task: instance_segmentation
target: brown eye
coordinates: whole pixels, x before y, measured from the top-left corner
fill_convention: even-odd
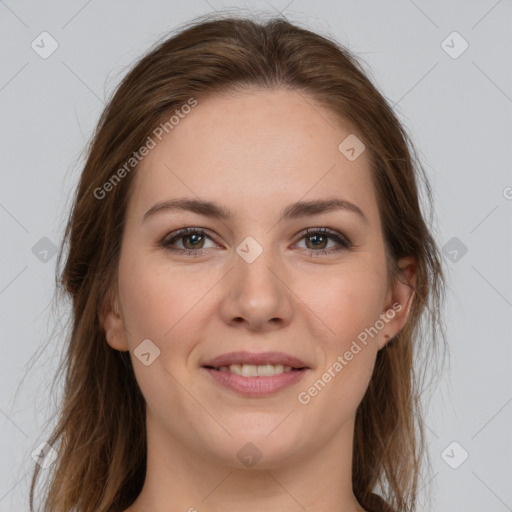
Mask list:
[[[159,244],[171,252],[182,253],[191,256],[201,256],[209,248],[204,246],[207,239],[214,241],[202,228],[185,228],[172,233],[164,238]],[[305,240],[307,250],[313,255],[322,255],[336,253],[342,250],[350,249],[353,245],[345,236],[338,232],[330,230],[326,228],[308,228],[302,235],[300,240]],[[329,248],[328,245],[330,241],[335,241],[334,246]],[[180,242],[183,247],[178,247]]]
[[[173,233],[162,240],[161,245],[171,252],[185,252],[189,255],[201,255],[205,249],[204,244],[206,239],[212,239],[202,229],[196,228],[186,228]],[[174,247],[177,242],[181,242],[182,248],[178,247]]]
[[[352,248],[352,243],[344,236],[340,233],[329,230],[326,228],[308,228],[308,231],[302,233],[302,237],[306,242],[306,248],[315,254],[326,254],[348,249]],[[329,249],[326,247],[330,240],[334,240],[339,248]]]
[[[186,249],[192,249],[203,248],[199,246],[202,246],[201,242],[205,243],[204,242],[204,235],[198,234],[187,234],[180,237],[186,242],[183,242],[183,246],[184,245]],[[190,247],[188,243],[188,242],[190,242]]]
[[[307,242],[311,242],[312,246],[307,248],[314,249],[325,249],[330,237],[323,234],[314,234],[312,235],[308,235],[304,237],[306,241],[306,245],[308,245]]]

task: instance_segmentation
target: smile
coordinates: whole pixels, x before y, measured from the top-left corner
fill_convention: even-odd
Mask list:
[[[232,364],[228,366],[222,366],[214,369],[219,371],[226,372],[228,371],[234,374],[246,377],[268,377],[295,370],[290,366],[286,366],[279,364],[274,365],[272,364],[261,365],[245,364]]]

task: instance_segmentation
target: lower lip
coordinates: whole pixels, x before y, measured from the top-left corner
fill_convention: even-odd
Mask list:
[[[238,393],[249,396],[265,396],[279,391],[299,382],[304,376],[308,369],[294,370],[272,376],[260,377],[246,377],[232,373],[229,371],[222,371],[203,367],[213,378],[217,382],[229,389]]]

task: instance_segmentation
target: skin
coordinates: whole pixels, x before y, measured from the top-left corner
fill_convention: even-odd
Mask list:
[[[351,490],[352,447],[355,413],[369,383],[378,350],[404,326],[410,307],[411,289],[399,281],[387,283],[384,239],[366,152],[350,162],[337,147],[352,131],[311,99],[291,90],[252,90],[215,96],[199,103],[143,160],[135,177],[126,215],[114,302],[101,317],[108,343],[115,349],[130,352],[136,377],[147,404],[148,465],[144,489],[127,512],[212,511],[363,511]],[[210,358],[235,350],[258,352],[278,350],[301,358],[311,368],[299,383],[266,397],[247,397],[223,388],[200,366]],[[403,307],[359,352],[307,405],[298,402],[298,393],[308,390],[366,328],[370,327],[397,301]],[[232,219],[222,220],[184,211],[166,211],[141,222],[144,215],[155,203],[181,197],[201,198],[217,202],[235,212]],[[299,200],[325,199],[335,196],[359,205],[368,221],[345,209],[292,220],[279,220],[282,209]],[[208,236],[198,240],[186,235],[174,241],[173,248],[205,251],[200,256],[172,253],[158,243],[169,234],[185,227],[204,228]],[[315,244],[315,235],[301,235],[303,229],[325,227],[343,234],[355,245],[346,250],[330,237]],[[133,353],[143,339],[150,339],[160,350],[159,356],[147,367]],[[250,264],[235,251],[247,236],[254,237],[264,252]],[[263,456],[253,467],[246,467],[236,453],[250,441]],[[415,263],[411,257],[398,262],[408,280],[415,283]]]

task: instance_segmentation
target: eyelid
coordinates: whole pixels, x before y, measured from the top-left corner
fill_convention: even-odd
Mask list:
[[[167,233],[161,240],[159,244],[165,247],[169,246],[171,241],[179,240],[187,235],[192,234],[199,234],[209,238],[216,243],[215,237],[210,234],[208,230],[204,228],[194,227],[188,227],[175,230]],[[179,249],[176,251],[187,251],[187,249]],[[198,252],[203,249],[198,249],[200,250],[194,252]]]

